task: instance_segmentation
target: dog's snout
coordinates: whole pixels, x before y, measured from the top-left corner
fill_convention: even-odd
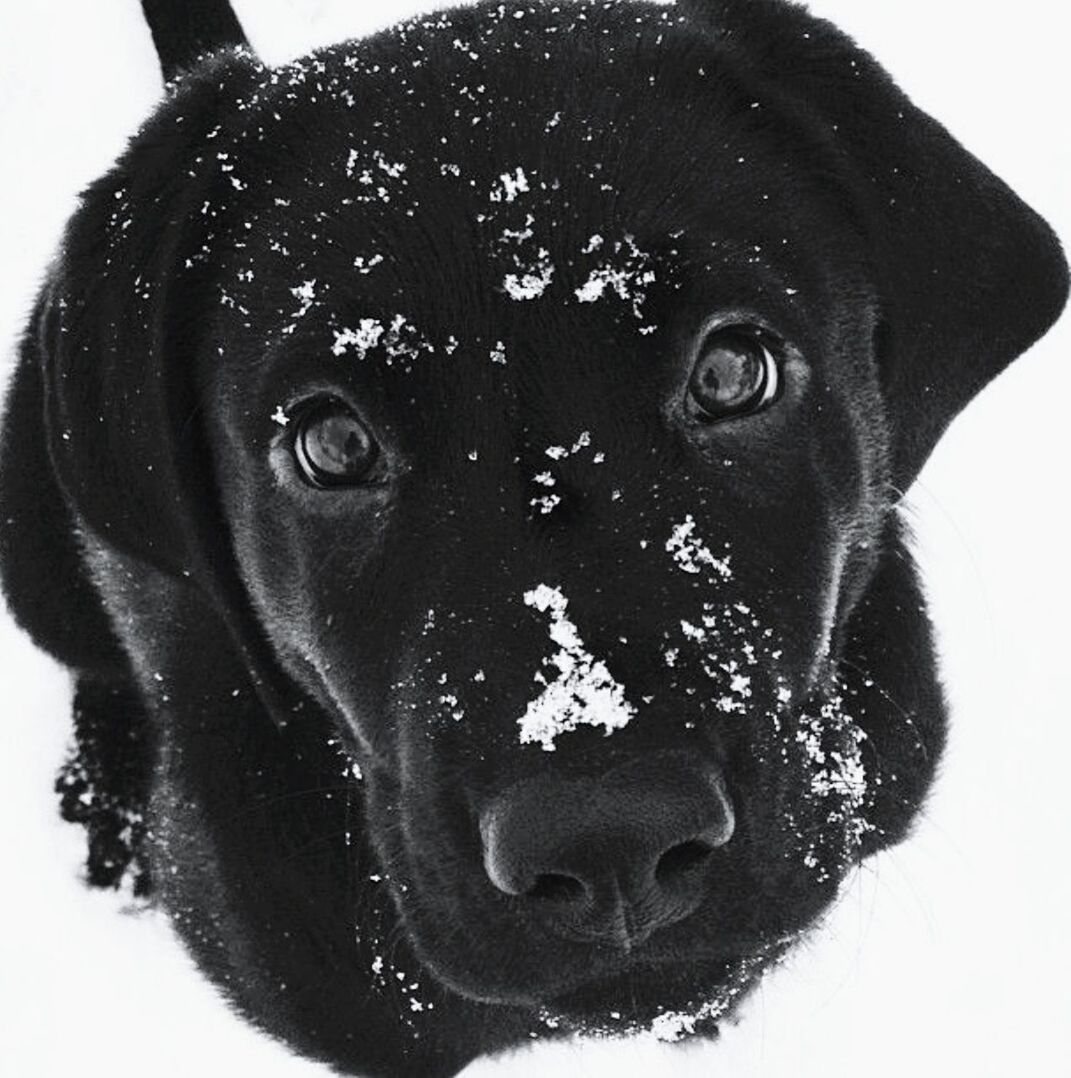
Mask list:
[[[565,936],[632,948],[657,929],[684,919],[702,903],[707,875],[704,869],[714,851],[730,841],[735,817],[722,774],[714,763],[670,751],[593,778],[568,778],[547,774],[518,782],[492,801],[481,815],[484,868],[493,885],[501,892],[522,899],[527,911]]]

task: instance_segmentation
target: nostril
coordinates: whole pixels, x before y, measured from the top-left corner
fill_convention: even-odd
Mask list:
[[[672,847],[664,852],[658,861],[655,872],[657,881],[664,885],[685,875],[691,870],[697,868],[708,859],[713,850],[712,846],[699,840],[690,840]]]
[[[703,903],[718,850],[728,845],[734,833],[734,814],[720,770],[708,760],[691,760],[675,750],[629,762],[595,778],[542,774],[515,782],[489,801],[478,816],[485,879],[500,893],[520,901],[517,906],[562,932],[571,931],[582,921],[587,934],[617,940],[626,923],[631,938],[683,919]]]
[[[527,896],[548,902],[563,903],[572,903],[583,897],[585,889],[581,881],[572,876],[555,873],[545,873],[538,876],[534,885],[527,892]]]

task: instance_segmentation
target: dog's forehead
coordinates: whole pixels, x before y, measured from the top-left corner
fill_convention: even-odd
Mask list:
[[[487,356],[497,352],[495,302],[514,320],[565,308],[575,314],[605,298],[620,305],[621,325],[642,336],[659,325],[647,302],[656,288],[682,290],[698,276],[714,278],[715,301],[724,306],[768,299],[776,310],[808,307],[805,320],[814,322],[827,266],[850,264],[850,226],[823,201],[825,173],[816,159],[812,183],[806,160],[817,153],[796,131],[785,136],[775,110],[707,54],[709,48],[673,10],[649,5],[598,4],[558,7],[503,5],[437,15],[266,73],[255,90],[241,98],[206,165],[219,173],[204,210],[211,227],[230,221],[237,241],[229,253],[234,286],[221,300],[224,306],[267,305],[283,337],[310,327],[318,310],[329,308],[331,349],[366,357],[369,342],[432,337],[449,349],[457,326],[484,322]]]

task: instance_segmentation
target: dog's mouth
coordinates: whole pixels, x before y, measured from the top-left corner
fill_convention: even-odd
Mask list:
[[[643,665],[643,634],[618,647],[572,616],[563,590],[545,587],[524,594],[534,608],[532,652],[539,656],[547,621],[561,679],[543,662],[533,708],[520,643],[505,649],[499,670],[487,660],[478,667],[446,629],[429,628],[414,656],[399,661],[389,700],[395,734],[362,784],[368,829],[400,926],[414,957],[441,986],[462,998],[552,1015],[569,1028],[607,1033],[654,1029],[672,1013],[689,1033],[714,1027],[793,940],[816,923],[862,855],[881,842],[893,806],[899,820],[917,799],[915,791],[886,782],[886,761],[912,760],[875,720],[879,695],[839,666],[839,648],[826,651],[818,685],[805,676],[812,655],[790,633],[767,633],[757,605],[736,604],[699,626],[689,622],[685,643]],[[566,698],[568,705],[597,696],[618,719],[622,694],[636,711],[629,722],[547,724],[529,738],[531,713]],[[566,672],[602,670],[595,653],[604,656],[606,677],[559,686]],[[670,683],[650,697],[643,690],[666,665]]]
[[[760,738],[754,730],[719,756],[697,738],[691,750],[657,748],[617,735],[623,748],[610,757],[598,733],[575,734],[581,755],[587,738],[613,763],[590,771],[554,761],[511,782],[489,783],[490,793],[447,780],[456,770],[441,771],[406,755],[400,775],[370,773],[364,785],[377,852],[407,942],[428,974],[454,994],[476,1001],[545,1013],[568,1029],[605,1035],[679,1028],[689,1035],[711,1031],[767,969],[825,910],[858,857],[866,806],[854,784],[855,728],[834,706],[781,714]]]
[[[640,948],[630,956],[594,952],[588,962],[565,971],[560,968],[547,968],[541,984],[531,982],[492,990],[478,988],[468,981],[461,983],[428,962],[429,971],[452,991],[478,1003],[522,1007],[548,1030],[594,1037],[648,1035],[671,1042],[692,1036],[717,1036],[718,1025],[741,1005],[769,968],[780,960],[798,936],[794,933],[762,944],[704,956],[693,948],[687,955],[679,949]]]
[[[649,1033],[660,1040],[674,1041],[693,1036],[716,1036],[719,1022],[730,1016],[771,966],[777,962],[791,944],[791,940],[778,941],[746,953],[714,959],[704,964],[685,964],[678,960],[639,964],[628,971],[575,986],[551,998],[538,1012],[545,1025],[589,1036],[621,1036]]]
[[[496,897],[476,871],[458,873],[456,860],[435,883],[417,867],[406,871],[397,861],[390,875],[391,893],[409,947],[428,974],[452,993],[480,1003],[518,1007],[535,1014],[552,1028],[593,1035],[656,1034],[702,1035],[713,1033],[718,1021],[730,1013],[762,975],[815,922],[834,897],[843,873],[783,872],[776,867],[779,851],[767,851],[773,864],[768,871],[744,862],[741,854],[714,860],[697,909],[679,920],[626,940],[594,935],[534,916],[524,905],[532,900]],[[739,840],[753,849],[752,861],[763,858],[743,823]]]
[[[521,1007],[554,1016],[571,1031],[604,1034],[642,1032],[670,1012],[711,1020],[724,1017],[762,974],[789,950],[820,912],[811,909],[807,923],[753,934],[749,941],[739,932],[721,938],[701,925],[687,924],[659,933],[630,949],[544,937],[537,939],[523,932],[499,936],[494,925],[482,925],[483,946],[467,946],[462,954],[426,933],[426,925],[406,923],[408,941],[424,968],[451,992],[480,1003]],[[830,896],[826,892],[818,905],[824,909]]]

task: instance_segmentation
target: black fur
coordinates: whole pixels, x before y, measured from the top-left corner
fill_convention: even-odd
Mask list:
[[[254,1023],[348,1073],[447,1076],[484,1052],[573,1029],[632,1031],[683,1011],[687,1031],[708,1036],[771,962],[821,914],[854,863],[905,836],[931,782],[944,740],[945,713],[923,598],[904,542],[896,504],[953,415],[1058,316],[1068,291],[1064,256],[1046,224],[897,90],[873,60],[827,24],[780,0],[690,0],[681,4],[484,5],[418,21],[272,71],[241,47],[195,61],[203,50],[245,42],[227,5],[145,4],[166,76],[186,71],[113,169],[84,194],[25,337],[0,444],[0,563],[11,611],[36,641],[77,673],[76,754],[59,779],[65,815],[89,827],[89,882],[112,886],[126,872],[168,912],[202,968]],[[568,936],[490,884],[479,824],[508,789],[538,781],[592,783],[682,751],[725,777],[737,829],[704,869],[701,907],[631,949]],[[559,587],[583,641],[642,707],[613,737],[578,728],[549,753],[517,736],[547,650],[547,616],[523,596],[542,583]],[[785,389],[773,408],[744,420],[707,427],[682,410],[690,351],[702,324],[718,312],[760,320],[785,340]],[[290,447],[303,400],[326,390],[353,402],[382,444],[381,485],[326,493],[301,484]],[[380,330],[366,355],[356,326]],[[723,580],[710,566],[728,548]]]
[[[224,48],[243,46],[247,44],[244,32],[230,5],[219,0],[182,0],[181,4],[173,0],[142,0],[142,8],[149,25],[165,79],[170,80],[196,64],[205,55]]]

